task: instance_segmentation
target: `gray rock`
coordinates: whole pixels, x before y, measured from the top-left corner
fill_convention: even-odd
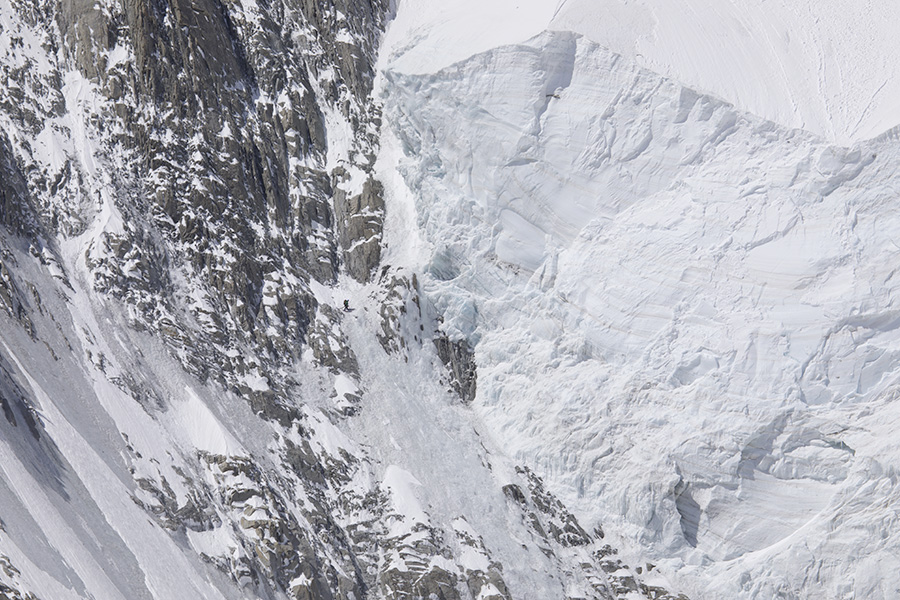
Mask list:
[[[467,341],[463,339],[452,341],[444,335],[440,335],[434,338],[434,343],[441,361],[450,369],[450,382],[453,389],[466,404],[473,401],[476,395],[477,379],[477,370],[474,358],[474,352],[470,347]]]
[[[0,223],[11,233],[32,238],[36,235],[36,223],[27,188],[27,184],[16,163],[11,145],[5,133],[0,129]]]
[[[317,363],[328,368],[335,373],[347,373],[358,377],[358,365],[357,360],[348,342],[337,325],[341,315],[340,311],[330,306],[321,306],[316,319],[311,328],[308,339],[309,346],[312,350]]]
[[[417,279],[414,273],[410,278],[404,275],[391,272],[387,266],[382,269],[379,281],[384,294],[380,299],[379,311],[381,331],[376,333],[377,339],[387,353],[399,353],[409,348],[412,342],[421,343],[424,329],[423,314]],[[409,341],[410,333],[413,339]]]
[[[380,263],[381,249],[384,215],[383,185],[370,175],[363,184],[361,193],[351,196],[341,189],[340,182],[350,175],[343,169],[335,169],[336,184],[334,190],[334,203],[337,223],[338,235],[347,270],[356,280],[364,283],[369,281],[373,271]]]
[[[7,315],[19,322],[32,339],[36,339],[36,332],[31,318],[29,315],[28,305],[16,282],[12,273],[3,261],[0,261],[0,306]]]

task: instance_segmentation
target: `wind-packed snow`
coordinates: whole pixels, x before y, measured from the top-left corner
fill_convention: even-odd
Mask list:
[[[401,0],[398,14],[386,37],[383,59],[391,69],[407,73],[433,73],[460,60],[501,45],[521,42],[546,29],[576,32],[643,67],[730,102],[741,109],[792,128],[803,128],[842,145],[869,138],[900,124],[900,48],[894,39],[900,24],[900,5],[890,0],[827,0],[745,0],[741,1],[695,0],[492,0],[480,2],[442,2],[434,0]]]
[[[245,454],[239,443],[205,404],[194,390],[188,387],[185,391],[185,398],[174,401],[171,429],[180,428],[184,430],[184,434],[188,441],[187,448],[218,455],[241,455]]]
[[[453,2],[442,2],[434,0],[402,0],[383,40],[380,56],[382,66],[410,73],[433,72],[453,63],[500,45],[519,42],[543,31],[553,17],[555,10],[554,1],[491,0],[487,2],[476,0],[461,0]]]
[[[31,560],[44,554],[43,577],[31,581],[29,587],[46,593],[54,588],[54,577],[75,586],[76,598],[86,594],[111,598],[161,597],[173,598],[185,594],[198,598],[219,598],[224,597],[206,580],[202,572],[165,532],[154,525],[132,499],[129,490],[106,461],[119,462],[111,457],[101,457],[105,444],[88,436],[93,428],[65,413],[78,410],[80,403],[72,399],[85,391],[74,387],[71,395],[55,396],[66,400],[64,407],[57,405],[38,379],[31,375],[4,340],[2,344],[5,356],[12,357],[38,402],[58,454],[42,460],[45,470],[55,460],[60,462],[57,468],[73,473],[79,479],[47,483],[38,462],[26,467],[14,453],[4,452],[3,460],[5,481],[12,484],[15,501],[4,505],[4,517],[13,521],[17,527],[30,520],[39,526],[40,537],[47,536],[48,553],[37,545],[18,550]],[[53,372],[46,368],[40,375],[51,386],[57,385]],[[140,578],[129,578],[129,571],[142,573]],[[81,402],[90,399],[90,395],[82,395]]]
[[[752,46],[766,41],[745,26],[774,27],[755,5],[703,18],[696,28],[718,19],[726,24],[707,35],[685,28],[683,52],[710,77],[723,65],[701,63],[721,44],[739,46],[740,58],[758,69],[740,72],[748,81],[721,94],[735,106],[642,67],[647,56],[633,60],[576,33],[550,32],[506,46],[508,25],[498,34],[498,48],[465,44],[449,55],[454,60],[472,49],[472,57],[450,65],[430,52],[430,45],[460,25],[435,11],[399,12],[407,46],[391,29],[383,82],[387,119],[395,132],[385,137],[380,166],[388,192],[388,259],[422,267],[424,291],[444,317],[442,328],[452,338],[464,337],[476,345],[478,392],[473,408],[496,446],[552,481],[552,489],[573,507],[586,527],[603,522],[635,555],[649,557],[691,598],[893,598],[900,594],[897,571],[884,567],[900,555],[898,522],[897,137],[890,134],[848,148],[830,145],[819,136],[842,138],[878,132],[900,121],[900,111],[880,103],[877,110],[842,101],[857,92],[842,88],[866,53],[849,44],[828,53],[848,79],[834,79],[830,67],[821,76],[822,88],[784,89],[784,99],[749,93],[770,76],[768,55]],[[783,25],[808,52],[791,67],[807,75],[804,62],[837,34],[839,3],[811,12]],[[644,4],[634,2],[617,13],[620,43]],[[569,23],[570,29],[588,4],[561,5],[552,26]],[[893,72],[896,62],[860,72],[868,84]],[[415,219],[418,236],[392,237],[390,218],[400,232]],[[668,76],[686,74],[677,55],[663,70]],[[821,105],[809,102],[825,88],[841,91]],[[883,35],[881,29],[853,32],[853,40]],[[734,31],[746,30],[747,44],[738,45]],[[660,25],[639,35],[664,37]],[[675,14],[673,6],[644,17]],[[809,19],[831,20],[812,29]],[[805,123],[812,133],[787,128]],[[415,28],[402,19],[423,19]]]

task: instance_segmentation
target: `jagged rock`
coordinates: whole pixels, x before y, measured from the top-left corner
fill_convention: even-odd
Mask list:
[[[285,481],[273,481],[249,458],[236,456],[209,455],[205,458],[226,514],[246,535],[244,551],[235,563],[222,555],[216,560],[235,577],[259,573],[264,580],[296,598],[333,599],[347,600],[364,597],[362,576],[349,551],[350,541],[334,521],[323,502],[322,490],[329,485],[327,471],[319,472],[312,481],[301,479],[306,485],[312,484],[304,501],[303,521],[289,509],[288,488]],[[297,456],[306,452],[304,460],[310,460],[313,453],[294,444],[288,444],[286,460],[296,460]],[[343,557],[336,568],[332,563],[335,557]]]
[[[325,171],[326,135],[323,107],[337,107],[354,132],[353,155],[371,163],[377,141],[378,109],[370,98],[377,38],[387,10],[387,2],[340,2],[328,7],[308,1],[243,6],[240,2],[128,2],[109,6],[78,0],[68,0],[41,16],[58,22],[63,51],[91,85],[94,96],[82,116],[113,131],[96,160],[126,165],[101,182],[68,159],[50,183],[20,177],[12,157],[28,153],[7,143],[0,148],[0,167],[11,172],[1,180],[0,211],[7,221],[26,204],[28,187],[50,188],[55,197],[39,193],[42,215],[52,229],[78,234],[94,210],[120,212],[125,230],[102,232],[86,257],[96,290],[110,295],[129,306],[134,326],[161,334],[190,372],[237,389],[241,366],[231,353],[256,355],[250,362],[287,365],[299,358],[318,308],[305,282],[310,277],[331,284],[339,267],[331,174]],[[348,251],[346,262],[357,275],[378,263],[378,241]],[[51,94],[50,102],[35,107],[11,107],[24,121],[26,108],[41,115],[32,119],[39,124],[51,114],[77,109]],[[364,212],[383,205],[379,183],[367,180],[357,202]],[[194,302],[184,312],[179,296],[186,293],[164,277],[177,264],[180,278],[190,283]],[[31,83],[25,70],[14,74],[23,87]],[[273,404],[246,393],[256,406]],[[59,71],[53,71],[47,81],[60,83]],[[360,230],[374,236],[371,222]]]
[[[325,485],[325,475],[324,470],[321,464],[313,453],[305,439],[301,445],[295,444],[289,440],[285,440],[286,449],[285,447],[284,460],[288,465],[302,480],[310,482],[316,485]]]
[[[15,161],[13,151],[5,132],[0,129],[0,223],[13,233],[32,237],[35,233],[36,224],[28,195],[26,182]]]
[[[36,596],[30,593],[24,594],[18,590],[10,587],[0,582],[0,600],[39,600]]]
[[[195,494],[190,495],[186,502],[179,507],[174,493],[165,478],[161,478],[162,489],[156,487],[155,483],[147,479],[139,478],[135,481],[141,489],[154,499],[150,502],[145,502],[136,497],[133,500],[146,510],[157,517],[161,525],[168,529],[175,531],[182,531],[186,529],[199,532],[215,528],[220,522],[218,517],[210,508],[206,500]]]
[[[434,528],[422,523],[415,525],[409,533],[384,540],[382,551],[387,559],[382,571],[378,574],[378,585],[380,594],[386,599],[397,600],[404,598],[411,598],[425,600],[459,600],[458,576],[432,561],[431,557],[442,557],[446,559],[450,557],[438,532]]]
[[[437,349],[438,355],[442,361],[450,369],[450,382],[453,389],[466,404],[474,400],[476,394],[477,376],[477,369],[474,358],[474,352],[469,346],[468,342],[464,339],[452,341],[444,335],[439,335],[434,338],[434,343]]]
[[[508,484],[502,487],[504,493],[508,498],[512,500],[518,504],[523,505],[526,503],[526,498],[524,494],[519,486],[515,484]]]
[[[434,568],[423,574],[409,571],[389,570],[381,575],[381,592],[384,598],[391,600],[409,599],[414,600],[460,600],[460,595],[456,588],[457,581],[454,575],[440,568]]]
[[[318,364],[326,367],[337,373],[348,373],[358,376],[358,364],[354,354],[338,325],[341,313],[332,306],[321,306],[308,337],[308,343]]]
[[[0,306],[6,313],[6,314],[19,322],[32,339],[36,339],[36,333],[32,320],[29,316],[27,306],[21,293],[10,271],[2,260],[0,260]]]
[[[23,421],[33,440],[40,440],[42,436],[43,425],[37,412],[29,400],[27,395],[18,384],[12,374],[11,369],[5,357],[0,353],[0,407],[7,422],[15,428]]]
[[[396,353],[409,347],[410,342],[406,337],[410,334],[403,329],[411,330],[415,341],[421,343],[421,336],[424,329],[422,308],[417,279],[414,273],[411,278],[404,275],[390,272],[387,266],[382,269],[380,280],[385,291],[384,295],[380,301],[379,314],[381,318],[381,331],[376,334],[377,339],[387,353]]]
[[[13,565],[9,557],[0,554],[0,600],[39,600],[39,598],[30,592],[25,592],[17,585],[17,581],[20,577],[21,571]]]
[[[576,519],[555,496],[546,490],[542,480],[528,468],[517,467],[517,472],[524,474],[527,478],[531,499],[537,509],[545,518],[547,532],[555,541],[565,547],[574,546],[584,546],[592,542],[591,538],[582,528]]]
[[[465,577],[466,585],[473,598],[478,598],[484,600],[510,600],[510,595],[502,576],[502,565],[491,560],[488,552],[481,537],[477,535],[464,518],[460,517],[454,521],[453,526],[459,544],[466,546],[485,559],[488,565],[488,570],[465,568]]]
[[[649,585],[641,581],[642,567],[632,569],[616,557],[618,550],[608,544],[598,547],[597,540],[602,539],[602,529],[597,526],[593,537],[584,530],[570,511],[551,493],[545,488],[543,480],[527,467],[517,467],[516,472],[525,478],[527,492],[514,482],[503,486],[504,493],[512,504],[522,511],[523,519],[533,533],[540,549],[548,556],[560,558],[564,555],[575,555],[585,558],[580,564],[580,575],[594,593],[588,597],[598,600],[630,598],[637,594],[650,600],[677,600],[664,588]],[[647,571],[651,571],[652,565],[647,564]]]
[[[367,176],[360,192],[352,195],[342,189],[341,184],[344,180],[349,179],[350,175],[344,168],[335,169],[334,201],[338,231],[338,238],[343,249],[345,264],[348,271],[357,281],[368,282],[372,272],[378,265],[380,261],[384,213],[383,185],[371,176]]]
[[[246,389],[242,391],[238,389],[239,394],[247,397],[252,410],[263,418],[275,421],[285,428],[289,428],[295,423],[303,419],[302,414],[297,408],[286,403],[282,394],[272,390],[259,391]]]

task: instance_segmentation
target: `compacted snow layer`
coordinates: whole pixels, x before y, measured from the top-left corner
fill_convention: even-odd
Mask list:
[[[816,136],[763,120],[650,71],[578,35],[561,31],[488,51],[433,73],[386,72],[383,87],[396,138],[386,137],[381,165],[389,190],[389,214],[418,222],[419,238],[386,235],[388,260],[405,260],[424,269],[423,288],[444,316],[444,331],[475,343],[479,390],[473,407],[498,447],[545,476],[587,528],[601,521],[637,553],[657,563],[693,598],[891,598],[900,593],[900,578],[892,565],[900,551],[897,471],[900,445],[890,433],[900,424],[900,313],[897,306],[898,152],[895,135],[847,148],[829,145]]]
[[[895,36],[900,22],[900,5],[893,1],[815,0],[745,0],[739,1],[682,0],[562,0],[550,28],[575,31],[651,69],[697,89],[706,90],[750,112],[791,127],[801,127],[842,144],[872,137],[900,123],[900,64]]]
[[[124,356],[121,347],[113,347],[91,332],[110,331],[93,320],[84,292],[74,293],[65,303],[54,297],[54,288],[41,285],[41,275],[30,273],[43,295],[45,309],[55,315],[58,332],[42,327],[46,345],[34,343],[16,324],[4,320],[4,336],[0,343],[0,357],[4,371],[15,374],[26,396],[32,398],[40,421],[35,430],[0,422],[0,504],[3,508],[3,534],[0,549],[21,572],[25,588],[41,598],[233,598],[210,582],[210,572],[195,553],[188,551],[152,520],[138,502],[130,477],[163,478],[171,483],[180,499],[185,493],[181,475],[171,461],[179,445],[171,433],[90,366],[77,362],[80,356]],[[201,406],[192,420],[179,422],[172,430],[199,428],[200,437],[207,425],[200,411],[213,418],[193,393],[185,393],[185,401]],[[52,348],[62,348],[73,342],[79,353],[54,355]],[[115,360],[106,361],[107,372],[117,368]],[[170,368],[174,381],[182,378]],[[125,445],[134,455],[122,452]]]
[[[895,39],[900,23],[900,5],[892,0],[740,0],[501,0],[450,2],[435,0],[401,0],[398,14],[386,37],[383,58],[393,69],[408,73],[432,73],[457,61],[501,45],[521,42],[546,29],[577,32],[642,66],[719,97],[744,110],[792,128],[803,128],[841,144],[873,137],[900,123],[900,48]]]

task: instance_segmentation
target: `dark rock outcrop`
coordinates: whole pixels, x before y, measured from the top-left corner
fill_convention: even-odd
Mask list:
[[[448,368],[450,372],[450,385],[465,403],[469,403],[474,400],[476,394],[477,378],[477,370],[474,357],[474,352],[465,339],[453,341],[443,335],[438,335],[434,340],[438,355],[442,361]]]
[[[381,183],[369,175],[362,186],[361,192],[352,196],[336,185],[334,199],[338,228],[338,236],[342,249],[347,270],[357,281],[364,282],[369,281],[373,270],[377,267],[380,261],[381,245],[381,233],[383,228],[384,210],[383,187]],[[340,170],[335,172],[339,178],[347,177],[346,171]]]

